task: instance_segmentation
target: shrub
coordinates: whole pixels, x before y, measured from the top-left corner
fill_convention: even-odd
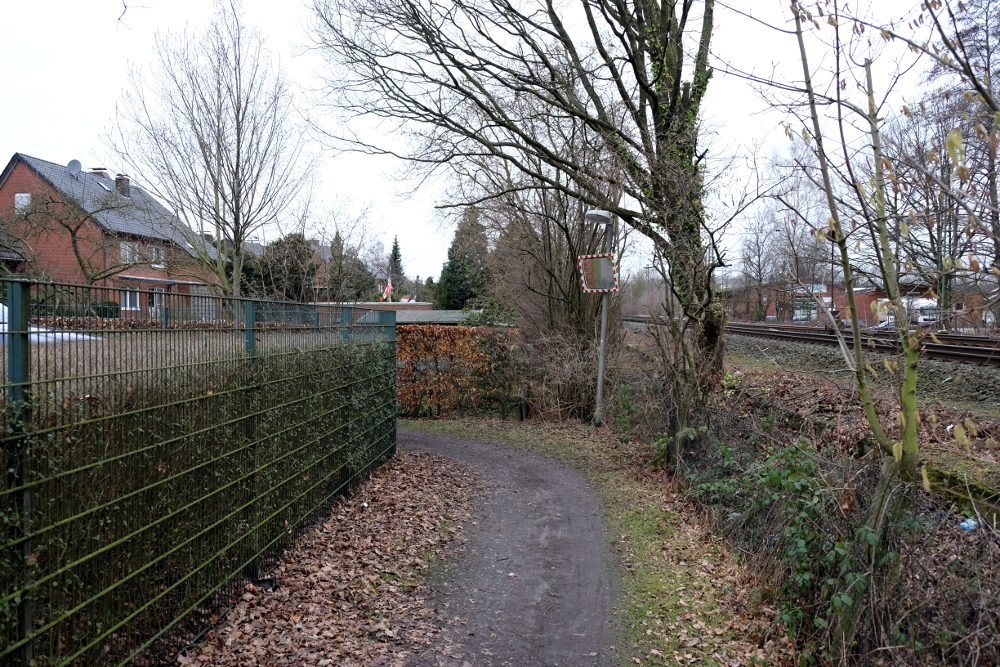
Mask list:
[[[410,416],[432,416],[454,411],[458,412],[494,409],[506,412],[519,394],[518,387],[519,366],[516,341],[517,331],[511,329],[430,325],[406,325],[397,327],[398,376],[398,395],[402,412]]]

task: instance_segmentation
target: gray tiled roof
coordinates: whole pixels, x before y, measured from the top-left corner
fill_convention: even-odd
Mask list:
[[[66,198],[90,215],[93,220],[108,232],[173,242],[186,250],[190,248],[182,224],[169,210],[153,197],[132,182],[130,189],[130,197],[125,197],[117,192],[114,181],[99,175],[82,171],[74,177],[65,166],[18,153],[14,157],[19,158]]]
[[[244,250],[252,254],[257,257],[262,257],[265,253],[266,249],[264,245],[252,241],[248,241],[244,243]]]

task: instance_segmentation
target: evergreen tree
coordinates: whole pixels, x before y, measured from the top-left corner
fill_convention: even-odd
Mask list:
[[[483,295],[487,281],[486,271],[487,239],[484,226],[479,222],[478,210],[470,207],[465,211],[459,224],[448,252],[448,261],[443,265],[440,279],[436,286],[436,306],[443,309],[461,309],[470,307],[475,300]]]
[[[313,296],[312,290],[318,266],[314,259],[314,249],[302,233],[294,233],[269,244],[261,260],[261,271],[265,293],[272,298],[284,299],[303,302],[311,301]]]
[[[390,272],[395,284],[397,280],[400,285],[405,276],[404,275],[401,253],[398,242],[398,237],[394,237],[394,240],[390,254],[389,261],[389,268]]]
[[[374,298],[378,290],[376,277],[359,257],[356,249],[345,245],[338,230],[331,244],[331,254],[329,265],[328,285],[331,299],[340,302],[348,302],[363,301],[369,298]]]

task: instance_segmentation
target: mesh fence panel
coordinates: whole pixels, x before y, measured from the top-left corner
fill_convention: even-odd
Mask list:
[[[124,663],[151,644],[204,623],[217,603],[269,569],[314,513],[357,477],[395,451],[395,313],[305,304],[257,301],[152,290],[124,290],[6,280],[2,339],[3,431],[0,441],[0,510],[5,529],[0,560],[0,664],[107,665]]]

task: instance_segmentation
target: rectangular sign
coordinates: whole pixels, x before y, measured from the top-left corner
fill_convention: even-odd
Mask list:
[[[612,293],[618,291],[618,277],[613,254],[608,252],[603,254],[585,255],[578,257],[578,266],[580,274],[582,288],[585,293]]]

